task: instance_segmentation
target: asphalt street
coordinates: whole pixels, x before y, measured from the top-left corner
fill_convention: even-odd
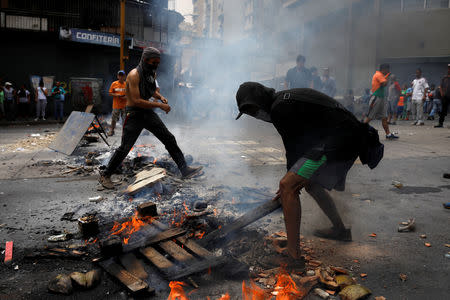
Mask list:
[[[313,241],[320,259],[326,263],[345,267],[353,271],[356,276],[366,272],[367,277],[358,281],[373,291],[372,297],[383,296],[387,299],[449,299],[450,259],[445,256],[450,250],[446,245],[450,244],[450,210],[443,208],[442,203],[450,201],[450,180],[442,177],[443,173],[450,173],[450,128],[434,129],[429,121],[425,126],[412,126],[407,121],[391,128],[400,135],[399,141],[385,141],[385,157],[377,168],[372,170],[357,161],[349,173],[345,192],[332,192],[345,223],[352,228],[353,242],[344,243],[314,239],[311,232],[317,228],[328,227],[329,223],[311,198],[305,193],[301,194],[303,214],[301,233]],[[14,250],[19,258],[23,250],[44,245],[52,229],[76,231],[76,224],[60,221],[62,215],[83,203],[88,206],[87,198],[98,195],[96,174],[84,177],[63,177],[61,166],[35,166],[39,161],[72,159],[44,147],[22,152],[9,147],[35,133],[57,132],[60,125],[6,127],[0,127],[0,246],[2,251],[6,241],[14,241]],[[270,124],[244,118],[238,122],[175,124],[169,125],[184,152],[193,155],[195,160],[206,164],[205,173],[208,185],[224,184],[234,186],[266,187],[275,192],[279,181],[285,172],[285,160],[281,140]],[[0,299],[30,298],[35,299],[49,297],[46,293],[46,283],[61,270],[74,271],[78,266],[72,262],[53,267],[37,265],[16,260],[11,266],[0,266]],[[94,291],[78,295],[74,299],[97,297],[122,299],[121,288],[109,279]],[[227,281],[226,286],[214,281],[208,290],[220,295],[226,291],[239,293],[242,281]],[[266,229],[270,231],[284,230],[281,213],[273,213]],[[416,231],[402,233],[397,231],[399,223],[415,217]],[[140,137],[143,141],[156,145],[155,151],[160,154],[165,149],[150,135]],[[120,131],[111,140],[114,148],[119,145]],[[404,187],[396,188],[392,181],[399,181]],[[407,274],[406,282],[400,279],[400,274]],[[381,125],[375,122],[374,126],[381,131]],[[319,299],[311,294],[307,299]],[[85,261],[81,267],[90,268]],[[104,150],[106,145],[97,145]],[[257,228],[261,223],[251,225]],[[106,192],[105,197],[113,197]]]

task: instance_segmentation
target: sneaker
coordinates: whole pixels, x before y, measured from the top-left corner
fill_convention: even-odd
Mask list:
[[[37,122],[37,121],[40,119],[36,118],[33,120]]]
[[[198,176],[201,175],[201,171],[203,167],[201,166],[197,167],[186,167],[182,172],[182,178],[185,179],[193,178]]]
[[[443,124],[438,124],[433,127],[435,128],[443,128]]]
[[[447,209],[450,209],[450,202],[446,202],[448,203],[443,203],[443,207]]]
[[[450,179],[450,173],[444,173],[443,176],[443,178]]]
[[[417,125],[418,123],[418,121],[416,121],[411,124],[413,125]]]
[[[44,116],[42,119],[44,122],[46,120]]]
[[[425,125],[424,124],[424,122],[422,121],[418,121],[416,125],[419,126]]]
[[[113,182],[111,180],[111,176],[101,175],[99,179],[99,183],[105,188],[108,189],[115,189]]]
[[[350,228],[338,229],[334,227],[333,227],[326,229],[322,229],[316,230],[313,234],[318,237],[323,238],[336,240],[345,241],[352,241],[351,229]]]
[[[400,138],[392,133],[388,134],[390,135],[386,135],[386,139],[390,139],[391,140]]]

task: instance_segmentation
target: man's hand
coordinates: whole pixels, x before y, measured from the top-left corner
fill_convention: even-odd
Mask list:
[[[171,108],[168,104],[162,103],[159,105],[159,108],[166,112],[167,115],[170,111],[171,109]]]
[[[160,99],[163,104],[168,104],[168,100],[163,96],[161,96],[161,99]]]

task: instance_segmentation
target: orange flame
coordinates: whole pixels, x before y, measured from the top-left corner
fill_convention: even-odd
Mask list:
[[[188,299],[184,291],[182,286],[183,286],[187,285],[183,282],[176,281],[171,281],[169,284],[170,289],[171,287],[171,291],[169,295],[168,300],[188,300]]]
[[[90,242],[87,240],[85,240],[85,244],[87,245],[91,244],[95,244],[98,240],[98,238],[96,238],[91,242]]]
[[[152,222],[154,218],[150,217],[141,217],[141,219],[138,215],[138,212],[136,211],[134,216],[132,216],[130,220],[126,221],[121,224],[117,222],[115,222],[111,230],[111,235],[126,235],[123,239],[124,244],[128,244],[128,241],[132,233],[139,231],[142,227]]]
[[[230,300],[230,296],[227,292],[224,296],[223,294],[219,299],[216,300]]]
[[[202,239],[205,234],[205,231],[200,231],[195,233],[195,237],[198,239]]]
[[[252,281],[250,281],[250,286],[245,285],[247,284],[243,280],[242,285],[242,299],[245,300],[265,300],[267,295],[267,294],[264,290],[259,287]],[[266,298],[270,298],[270,296]]]
[[[172,220],[171,224],[176,227],[181,227],[184,223],[187,218],[189,209],[185,202],[183,202],[183,204],[185,211],[183,212],[179,212],[175,209],[174,208]],[[176,221],[179,217],[179,221],[178,222]]]
[[[153,161],[153,164],[156,164],[157,160],[156,157]]]
[[[297,286],[293,280],[288,273],[284,270],[282,270],[277,276],[277,281],[276,285],[272,294],[276,296],[276,300],[292,300],[300,298],[303,296],[301,292],[297,287]]]

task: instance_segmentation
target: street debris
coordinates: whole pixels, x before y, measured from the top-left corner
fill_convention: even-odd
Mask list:
[[[63,274],[59,274],[53,279],[49,282],[48,287],[49,291],[55,293],[68,295],[72,293],[73,289],[71,278],[68,276]]]
[[[429,242],[423,244],[427,247],[431,247],[431,243],[427,243]]]
[[[415,220],[414,218],[410,218],[409,220],[405,222],[401,222],[399,227],[398,228],[398,232],[407,232],[414,231],[415,229]]]
[[[65,234],[61,234],[50,236],[47,240],[47,241],[52,242],[60,242],[70,240],[72,238],[72,234],[68,233],[63,233]]]
[[[94,197],[90,197],[88,198],[89,202],[92,202],[97,203],[105,199],[101,196],[96,196]]]
[[[73,217],[75,213],[73,212],[68,212],[64,213],[60,220],[63,221],[63,220],[72,221],[76,221],[76,219],[73,219]]]
[[[383,296],[377,296],[376,295],[375,300],[385,300],[387,299]]]
[[[54,139],[55,135],[54,133],[47,133],[43,135],[39,134],[32,134],[28,137],[11,144],[4,144],[0,146],[0,150],[4,152],[12,152],[19,151],[17,152],[28,151],[32,151],[44,148],[48,146]]]
[[[376,233],[373,233],[369,234],[369,237],[375,237],[378,235]]]
[[[422,234],[421,233],[420,238],[424,239],[428,237],[424,234]]]
[[[76,287],[82,288],[85,289],[91,288],[95,286],[100,282],[102,271],[99,269],[94,269],[86,273],[78,272],[73,272],[69,275]]]
[[[324,299],[329,299],[330,295],[329,293],[319,288],[316,288],[312,291],[321,298]]]
[[[99,222],[98,218],[94,215],[88,215],[82,217],[78,219],[78,225],[80,232],[81,233],[83,237],[91,237],[96,235],[99,231],[99,227],[98,222]]]
[[[403,282],[407,280],[407,278],[408,278],[406,274],[402,273],[401,274],[400,272],[399,277]]]
[[[400,189],[404,186],[403,185],[400,181],[394,181],[396,180],[392,181],[392,185],[397,188]]]
[[[342,300],[356,300],[361,299],[371,294],[372,292],[368,289],[361,285],[357,284],[355,285],[351,285],[344,288],[342,290],[339,294]]]
[[[5,264],[9,264],[12,260],[13,250],[13,241],[7,241],[5,247],[5,251],[4,262]]]

